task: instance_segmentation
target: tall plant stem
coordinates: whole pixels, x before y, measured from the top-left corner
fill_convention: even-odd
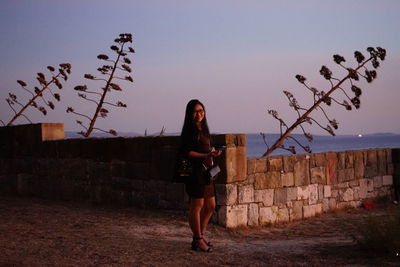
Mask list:
[[[117,68],[117,65],[120,59],[121,55],[122,54],[118,53],[118,56],[114,64],[112,71],[108,80],[107,81],[105,88],[95,112],[88,128],[88,129],[84,135],[86,137],[88,137],[90,135],[94,128],[95,123],[97,119],[99,113],[103,105],[106,95],[108,91],[115,72]],[[124,42],[121,47],[121,53],[123,52],[123,48],[125,44]]]
[[[62,73],[58,73],[55,77],[53,77],[51,81],[46,84],[42,89],[24,106],[22,108],[7,124],[7,126],[11,126],[14,121],[20,116],[21,116],[25,109],[29,107],[36,99],[37,98],[42,95],[44,91],[48,88],[50,84],[54,82],[61,74]]]
[[[314,105],[309,108],[305,113],[294,122],[292,126],[289,127],[273,145],[262,155],[262,157],[266,157],[270,155],[274,150],[280,147],[285,139],[290,135],[292,131],[296,129],[298,125],[299,125],[305,121],[310,113],[316,109],[323,101],[324,97],[321,97],[318,101],[314,103]],[[329,97],[335,90],[339,88],[341,84],[350,78],[350,74],[348,74],[333,87],[323,96],[325,96]],[[365,61],[355,69],[356,72],[372,59],[372,57],[369,58],[369,59]]]

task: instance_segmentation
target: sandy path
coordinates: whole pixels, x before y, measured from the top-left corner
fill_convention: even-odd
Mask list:
[[[228,230],[212,224],[208,232],[209,239],[213,241],[215,248],[213,253],[203,253],[190,251],[191,236],[184,215],[180,213],[97,207],[76,203],[54,202],[48,200],[28,199],[2,196],[0,200],[0,266],[147,266],[323,266],[345,265],[358,266],[375,266],[384,263],[388,266],[396,266],[400,264],[400,259],[394,258],[373,257],[359,250],[350,237],[346,225],[356,226],[362,218],[371,212],[360,209],[337,213],[327,214],[315,219],[278,226],[249,229]],[[393,210],[390,205],[374,209],[372,213],[378,216],[384,216]]]

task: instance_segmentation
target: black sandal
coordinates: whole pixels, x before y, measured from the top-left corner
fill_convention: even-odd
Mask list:
[[[213,244],[209,241],[207,242],[204,240],[207,246],[209,247],[213,247]],[[202,238],[204,235],[202,232],[201,234]],[[203,237],[203,239],[204,239],[204,238]]]
[[[212,252],[212,249],[208,246],[207,250],[202,249],[198,244],[199,241],[203,239],[202,237],[193,237],[193,240],[191,244],[191,249],[195,251],[198,251],[199,250],[203,252]]]

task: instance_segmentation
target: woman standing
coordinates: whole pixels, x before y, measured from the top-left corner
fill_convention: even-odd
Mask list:
[[[183,153],[190,159],[193,167],[193,174],[187,179],[186,186],[186,191],[190,198],[189,224],[193,234],[192,249],[208,252],[211,252],[211,243],[207,241],[203,235],[214,210],[216,205],[215,200],[215,187],[213,182],[210,183],[205,175],[205,169],[211,167],[213,158],[221,155],[221,151],[215,150],[210,144],[210,135],[204,106],[199,100],[195,99],[188,102],[186,109],[184,124],[182,130],[181,137]]]

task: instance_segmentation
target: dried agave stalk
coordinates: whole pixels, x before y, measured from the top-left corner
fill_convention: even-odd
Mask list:
[[[47,111],[45,107],[38,105],[36,99],[40,98],[44,103],[46,105],[52,109],[56,108],[54,104],[51,100],[46,100],[44,93],[47,90],[58,102],[61,99],[59,94],[55,93],[51,90],[50,86],[54,84],[60,89],[63,87],[59,79],[60,75],[66,82],[71,71],[71,65],[68,63],[64,63],[59,65],[60,67],[57,74],[55,73],[56,69],[51,66],[46,67],[52,75],[52,79],[48,81],[43,73],[37,73],[37,79],[41,87],[35,87],[33,92],[26,88],[28,84],[21,80],[18,80],[17,83],[26,91],[33,96],[29,100],[25,105],[20,102],[15,94],[9,93],[9,98],[6,98],[6,101],[15,114],[7,124],[1,121],[3,125],[11,126],[19,117],[23,117],[31,123],[32,122],[24,113],[28,107],[32,106],[37,109],[45,115],[47,115]],[[17,105],[21,107],[19,111],[13,107]]]
[[[306,122],[310,124],[314,123],[325,131],[334,136],[335,134],[333,128],[338,130],[338,123],[335,119],[331,119],[327,114],[321,104],[324,103],[329,106],[333,103],[343,106],[348,110],[352,110],[353,105],[357,110],[361,105],[360,98],[362,92],[361,88],[354,85],[354,81],[358,81],[360,76],[366,79],[369,84],[378,77],[376,70],[371,70],[366,67],[366,63],[370,62],[373,68],[377,69],[380,64],[379,60],[383,61],[386,56],[386,50],[380,47],[374,48],[369,46],[367,50],[370,56],[367,60],[361,52],[355,51],[354,55],[358,64],[355,69],[344,66],[345,58],[339,55],[333,55],[334,62],[346,70],[348,73],[344,78],[340,79],[332,77],[332,71],[325,66],[321,67],[320,73],[331,85],[328,92],[320,91],[313,87],[307,86],[305,77],[301,75],[296,75],[296,79],[308,89],[313,95],[314,103],[311,107],[307,108],[302,107],[291,93],[287,91],[283,91],[289,102],[289,106],[295,110],[298,116],[297,120],[289,127],[278,115],[278,112],[274,110],[268,110],[268,113],[275,119],[279,121],[280,127],[280,137],[272,146],[268,146],[265,135],[266,134],[260,133],[267,147],[267,151],[262,156],[266,157],[278,148],[286,150],[296,154],[295,146],[284,147],[283,142],[288,138],[294,141],[307,152],[311,153],[310,147],[302,144],[294,137],[289,134],[298,127],[300,127],[304,135],[310,143],[313,139],[312,135],[306,132],[302,124]],[[309,115],[316,109],[321,111],[323,115],[328,121],[328,125],[324,126]],[[331,95],[335,90],[340,90],[344,95],[346,99],[341,102],[332,97]],[[354,97],[350,97],[348,92],[342,86],[347,80]],[[364,75],[360,72],[364,69]]]
[[[85,74],[84,78],[91,80],[104,81],[106,85],[102,88],[103,92],[101,93],[93,91],[88,91],[87,85],[77,85],[74,89],[81,92],[78,96],[92,103],[96,104],[96,109],[92,117],[76,112],[72,107],[68,107],[66,111],[68,113],[73,113],[82,117],[88,120],[88,127],[82,121],[78,120],[76,122],[86,130],[78,133],[88,138],[94,129],[111,134],[115,136],[118,134],[113,128],[108,131],[95,127],[95,124],[98,117],[106,118],[109,112],[104,106],[107,105],[117,107],[128,107],[125,103],[119,101],[115,103],[106,102],[106,94],[112,90],[122,91],[122,88],[113,81],[116,79],[125,80],[133,82],[132,78],[129,74],[124,77],[120,77],[116,76],[116,71],[119,70],[124,72],[131,73],[132,71],[130,67],[131,61],[127,56],[128,52],[133,53],[136,51],[130,46],[126,51],[124,47],[127,43],[132,43],[132,35],[128,33],[118,35],[120,36],[113,41],[118,45],[113,45],[109,48],[116,53],[116,60],[109,59],[108,55],[102,54],[98,55],[97,59],[112,63],[112,65],[103,65],[97,69],[103,76],[103,78],[98,78],[90,74]],[[99,99],[87,97],[87,93],[100,98]]]

